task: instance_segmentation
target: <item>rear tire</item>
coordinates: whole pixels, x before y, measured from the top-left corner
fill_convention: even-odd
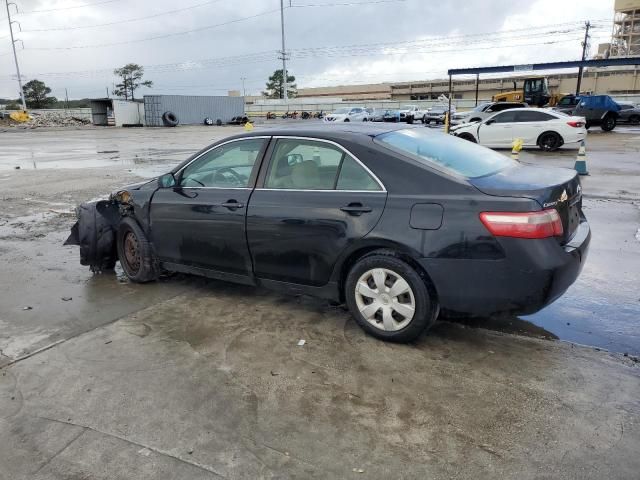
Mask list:
[[[544,151],[554,151],[558,149],[563,143],[563,139],[558,133],[554,132],[543,132],[539,137],[537,143],[540,149]]]
[[[124,272],[131,281],[138,283],[146,283],[157,279],[159,275],[159,268],[151,245],[138,223],[132,217],[124,217],[121,221],[118,229],[117,238],[117,247],[118,257]]]
[[[607,115],[603,120],[601,125],[601,129],[604,131],[611,131],[616,127],[617,123],[616,118],[612,115]]]
[[[361,258],[349,271],[345,284],[345,296],[347,305],[352,315],[361,328],[371,335],[382,340],[405,343],[415,340],[435,322],[437,312],[436,303],[427,286],[426,280],[411,266],[390,252],[378,251]]]

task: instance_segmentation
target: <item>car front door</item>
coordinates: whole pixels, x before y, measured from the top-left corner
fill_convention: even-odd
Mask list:
[[[205,152],[191,162],[176,174],[176,186],[159,189],[152,198],[150,210],[151,237],[157,255],[162,262],[195,267],[248,277],[251,271],[251,262],[246,239],[245,222],[246,210],[257,175],[257,171],[268,142],[269,137],[253,137],[226,142]]]
[[[350,244],[363,237],[373,229],[384,209],[387,194],[381,182],[358,160],[338,144],[325,140],[289,137],[279,137],[271,147],[269,167],[263,171],[250,201],[247,216],[247,235],[256,277],[261,279],[315,286],[326,285],[337,259]]]
[[[515,119],[514,110],[508,110],[503,112],[496,114],[482,122],[478,129],[479,143],[486,146],[495,147],[508,147],[511,145],[513,136],[513,123]]]

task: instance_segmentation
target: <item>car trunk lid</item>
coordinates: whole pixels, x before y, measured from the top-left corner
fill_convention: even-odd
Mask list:
[[[563,226],[562,244],[569,242],[579,225],[582,211],[582,190],[577,172],[570,169],[541,167],[519,164],[493,174],[469,180],[473,185],[485,194],[503,197],[521,197],[535,200],[544,209],[555,208],[560,216]]]

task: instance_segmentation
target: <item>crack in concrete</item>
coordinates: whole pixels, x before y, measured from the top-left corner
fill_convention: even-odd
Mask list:
[[[22,356],[12,359],[5,364],[0,364],[0,370],[28,359],[34,356],[74,339],[111,325],[127,317],[138,313],[149,308],[157,306],[155,305],[149,305],[133,312],[130,312],[88,330],[82,331],[70,336],[51,343]],[[180,292],[162,301],[171,300],[185,293],[186,292]],[[12,357],[5,356],[5,358],[10,358]]]
[[[54,460],[58,456],[64,451],[88,430],[79,426],[77,427],[82,429],[78,434],[69,441],[58,451],[52,456],[43,463],[33,474],[33,476],[37,474]]]
[[[215,475],[220,478],[226,480],[228,477],[216,471],[212,468],[206,465],[196,462],[183,459],[170,453],[151,446],[136,442],[119,435],[103,431],[90,426],[53,418],[40,416],[36,416],[36,418],[78,427],[85,429],[82,433],[87,430],[103,435],[117,439],[140,448],[145,448],[159,455],[168,457],[180,462],[200,469]]]

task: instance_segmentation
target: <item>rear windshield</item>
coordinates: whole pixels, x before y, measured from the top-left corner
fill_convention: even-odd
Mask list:
[[[427,129],[404,129],[383,134],[376,137],[377,141],[407,154],[420,162],[430,166],[443,167],[467,178],[475,178],[491,174],[513,165],[514,161],[503,155],[487,148],[446,134],[431,132]]]

